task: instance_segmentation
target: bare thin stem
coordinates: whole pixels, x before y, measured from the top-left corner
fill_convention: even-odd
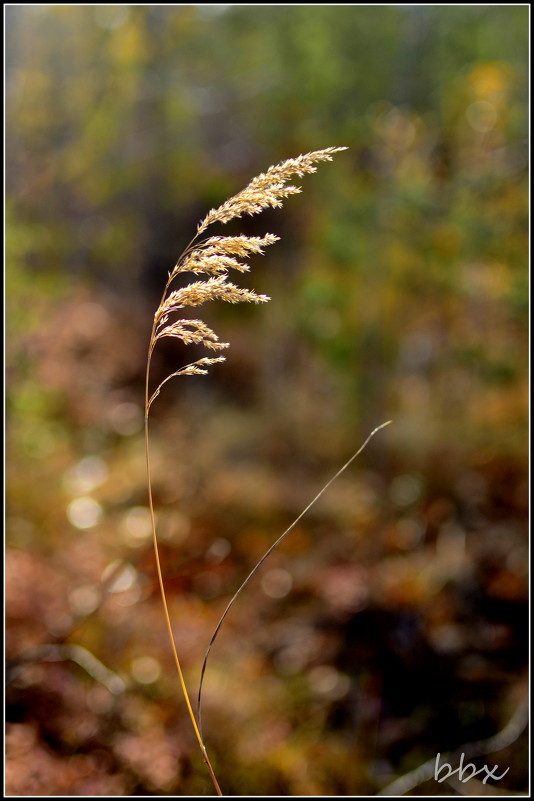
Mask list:
[[[202,723],[201,706],[203,682],[209,656],[213,645],[218,635],[224,621],[234,603],[256,573],[275,548],[280,544],[308,511],[334,482],[352,463],[361,453],[375,434],[393,421],[387,421],[375,428],[360,447],[351,457],[322,488],[313,499],[275,542],[270,547],[256,564],[235,593],[226,607],[215,629],[208,646],[202,666],[197,701],[197,712],[200,731],[202,733]]]
[[[162,387],[169,381],[173,378],[179,376],[183,371],[187,367],[192,365],[185,365],[185,366],[167,376],[159,385],[153,393],[148,401],[148,406],[149,410],[153,402],[160,393]]]

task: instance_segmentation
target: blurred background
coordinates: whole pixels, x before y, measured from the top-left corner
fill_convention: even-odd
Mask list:
[[[270,165],[305,152],[339,144],[350,148],[300,182],[304,193],[271,211],[215,229],[211,233],[279,234],[281,241],[257,258],[243,285],[273,297],[263,306],[208,304],[198,314],[232,347],[207,377],[184,377],[168,384],[151,411],[154,493],[165,576],[177,645],[194,698],[205,649],[221,612],[254,563],[379,423],[392,420],[271,556],[233,609],[215,645],[206,675],[203,719],[206,743],[224,793],[238,795],[375,795],[396,777],[445,751],[496,735],[525,702],[528,637],[527,110],[528,6],[35,5],[7,7],[7,240],[7,350],[7,793],[14,795],[208,795],[213,792],[178,688],[158,592],[148,516],[143,433],[144,374],[151,323],[168,273],[202,217]],[[520,727],[509,748],[473,761],[510,770],[493,788],[473,781],[462,792],[527,791],[527,739]],[[191,351],[172,340],[157,347],[153,382],[192,359]],[[440,795],[447,786],[428,781],[413,792]]]

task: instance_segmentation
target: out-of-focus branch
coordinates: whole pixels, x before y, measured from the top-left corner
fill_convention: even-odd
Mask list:
[[[528,721],[528,701],[523,701],[519,705],[506,726],[500,731],[488,739],[464,744],[453,751],[442,755],[442,762],[446,761],[450,764],[457,764],[463,753],[465,759],[472,758],[500,751],[515,742],[526,728]],[[380,791],[377,795],[390,796],[402,796],[424,782],[433,778],[437,759],[433,757],[415,769],[393,781]]]
[[[81,646],[73,644],[60,645],[54,644],[46,644],[30,651],[15,665],[11,666],[11,672],[7,680],[13,681],[25,668],[38,662],[48,662],[71,661],[75,663],[96,681],[100,683],[114,695],[118,695],[125,691],[127,684],[121,677],[106,666],[89,651]]]
[[[126,562],[121,560],[115,564],[107,577],[102,582],[99,588],[100,596],[98,602],[92,610],[77,617],[67,629],[53,638],[51,642],[34,647],[22,652],[7,663],[5,682],[8,686],[19,674],[20,670],[29,665],[41,661],[63,661],[63,659],[57,660],[47,660],[44,655],[50,653],[52,649],[61,647],[90,619],[97,614],[112,589],[114,583],[125,568]],[[82,651],[86,650],[73,644],[72,648],[78,648]],[[67,660],[78,661],[69,657],[63,657]],[[95,657],[87,651],[88,655]],[[80,663],[81,668],[85,666]]]

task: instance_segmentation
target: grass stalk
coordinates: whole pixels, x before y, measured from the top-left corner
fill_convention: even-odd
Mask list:
[[[197,319],[176,319],[174,314],[189,306],[197,306],[209,300],[221,300],[231,303],[269,301],[268,297],[232,284],[226,280],[229,269],[247,273],[249,266],[235,258],[263,252],[263,248],[279,240],[272,233],[261,237],[240,236],[199,238],[213,223],[225,223],[237,217],[256,214],[269,207],[278,208],[286,197],[301,192],[300,188],[287,183],[292,176],[315,172],[317,162],[331,161],[334,154],[346,148],[331,147],[286,160],[255,177],[247,186],[216,209],[212,209],[198,225],[196,234],[182,253],[169,275],[153,321],[148,350],[145,383],[145,404],[144,423],[148,498],[156,566],[166,625],[180,686],[195,734],[217,795],[223,795],[208,756],[203,739],[199,717],[198,722],[192,707],[174,638],[165,590],[158,544],[154,506],[150,456],[149,423],[150,407],[164,385],[174,376],[206,374],[208,366],[225,359],[219,355],[199,358],[167,376],[150,395],[150,372],[153,351],[160,338],[169,337],[181,339],[185,344],[200,344],[217,353],[228,347],[205,323]],[[226,614],[235,599],[270,552],[293,526],[292,525],[262,559],[243,584],[225,612],[209,645],[202,669],[200,687],[201,692],[207,657]],[[208,275],[207,280],[194,281],[178,290],[170,291],[170,286],[176,276],[185,272]]]

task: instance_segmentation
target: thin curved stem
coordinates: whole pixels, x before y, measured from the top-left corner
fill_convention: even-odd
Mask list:
[[[149,409],[152,403],[159,394],[164,384],[171,380],[171,379],[180,375],[183,369],[190,365],[186,365],[179,370],[170,374],[161,382],[157,388],[153,393],[148,401],[148,407]]]
[[[310,509],[333,483],[352,463],[361,453],[376,433],[393,421],[386,421],[374,429],[359,448],[350,458],[322,488],[305,508],[276,541],[270,546],[239,587],[227,605],[214,631],[205,654],[201,672],[197,702],[197,713],[200,732],[202,732],[202,723],[201,706],[203,683],[208,659],[213,645],[218,635],[224,621],[234,603],[264,562]]]

